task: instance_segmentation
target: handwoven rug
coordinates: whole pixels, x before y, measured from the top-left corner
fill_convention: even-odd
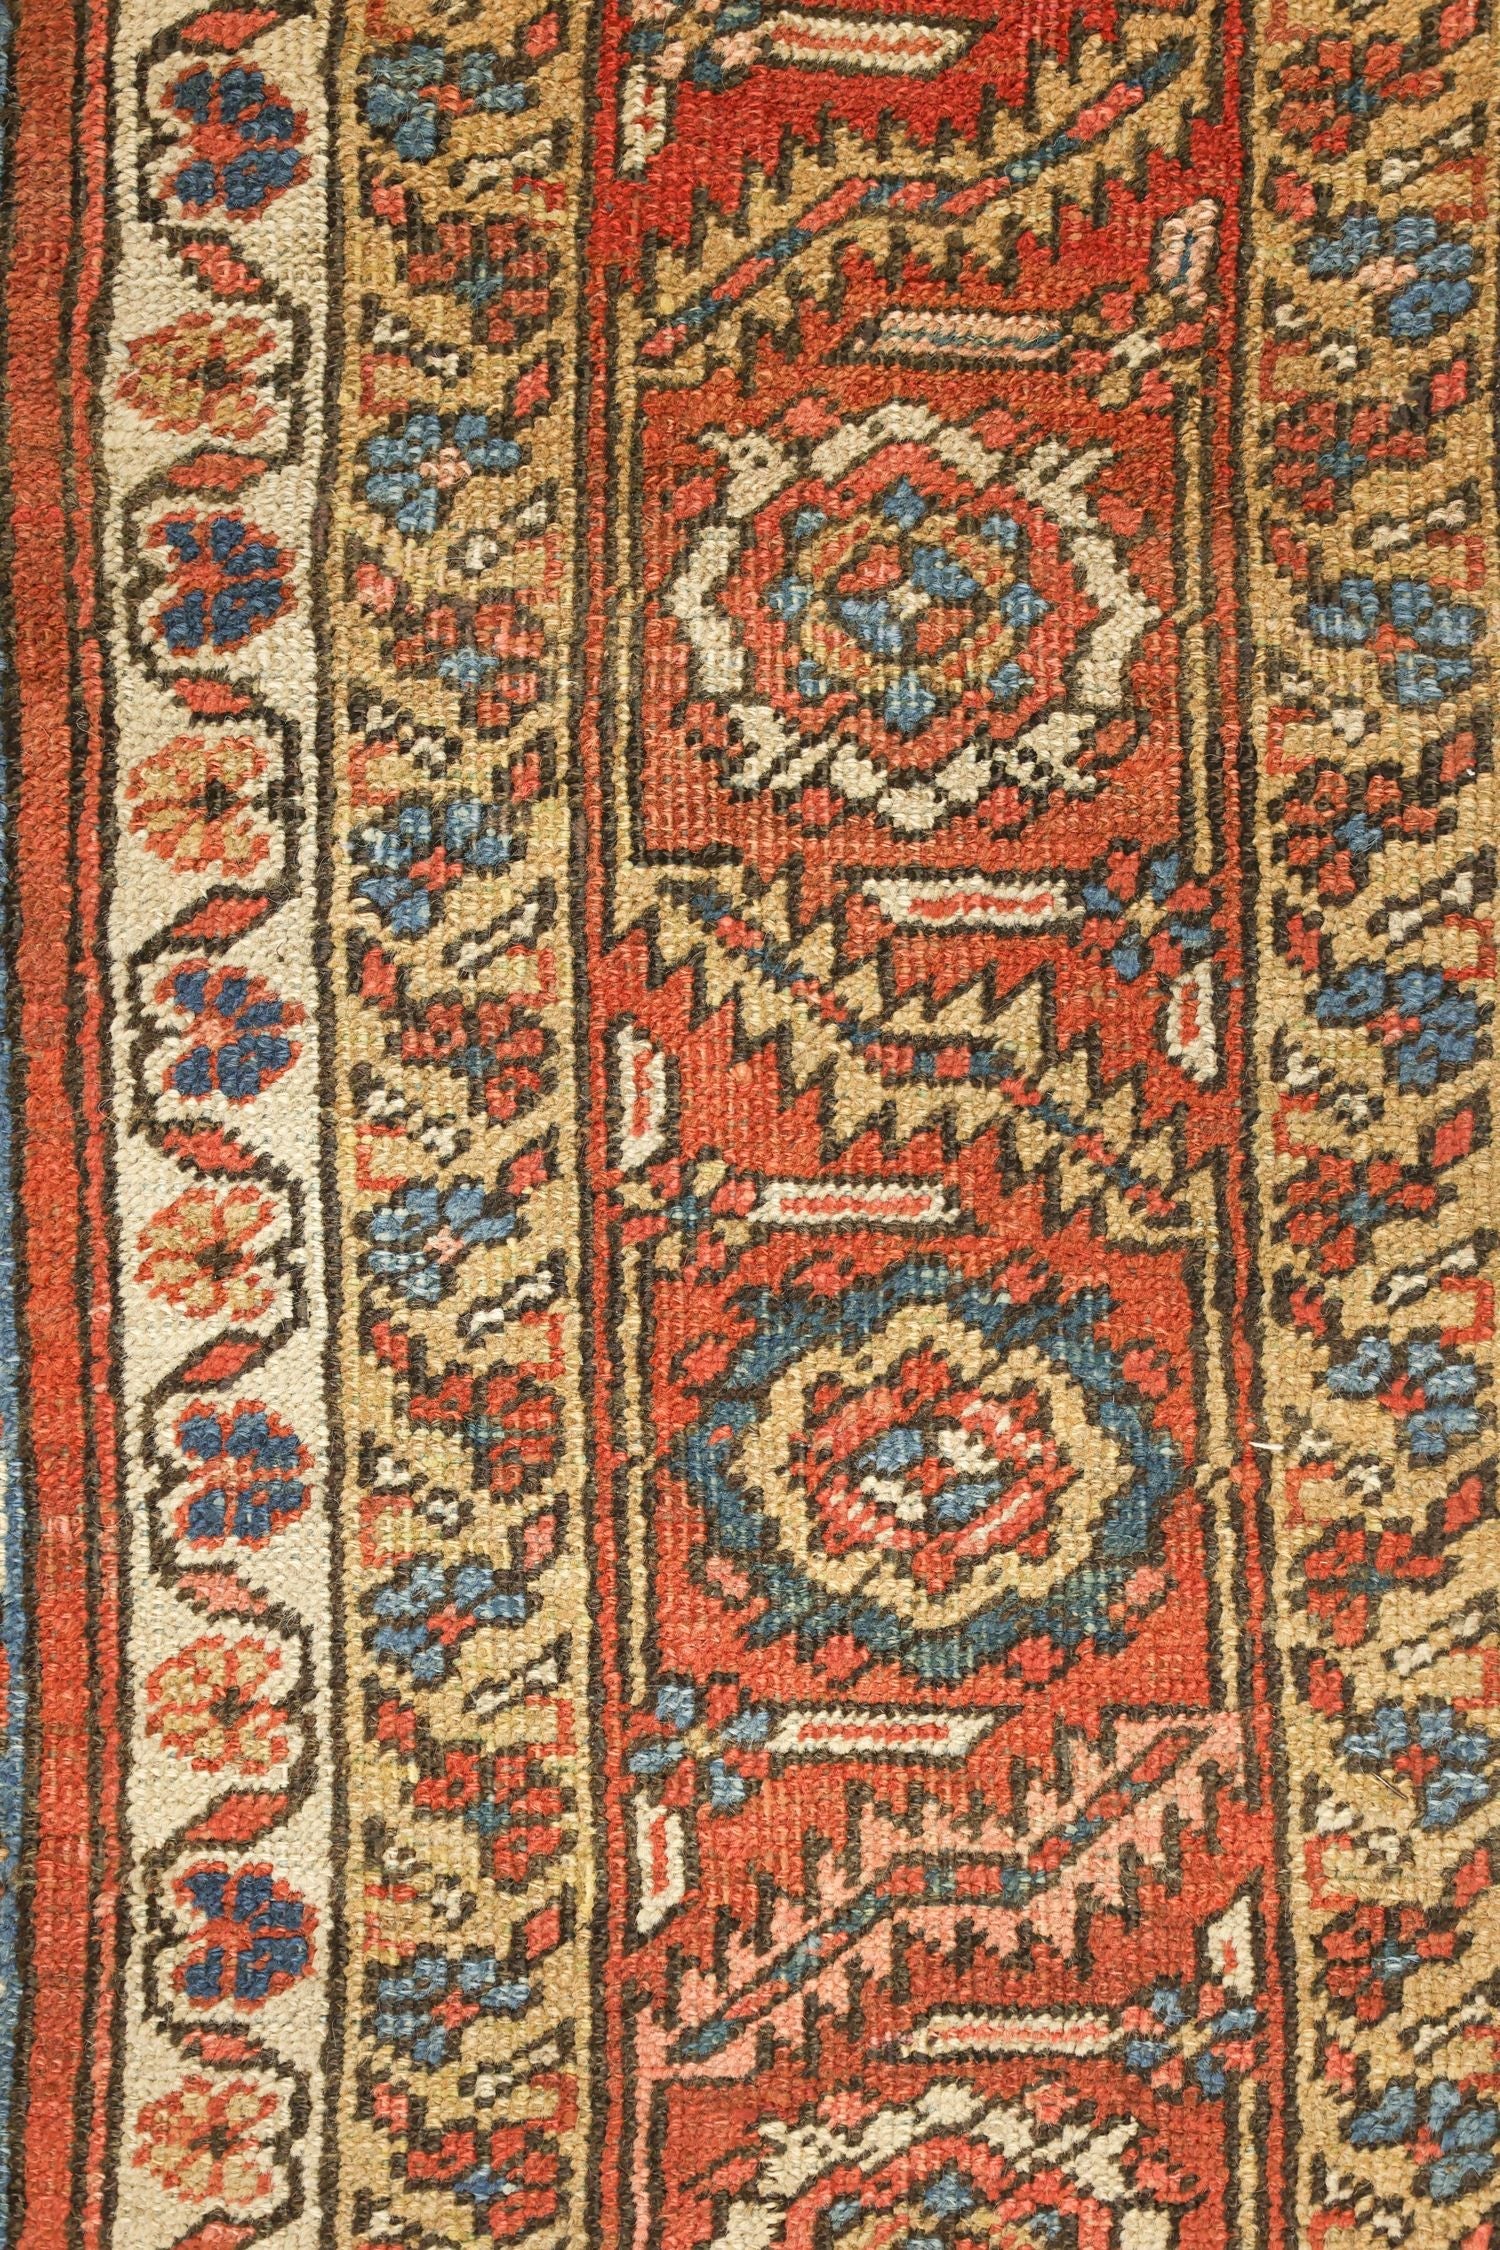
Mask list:
[[[1500,2250],[1500,1541],[1495,1488],[1491,613],[1498,568],[1493,11],[1476,0],[20,0],[6,36],[0,1394],[4,1656],[0,1807],[0,2196],[17,2250]]]

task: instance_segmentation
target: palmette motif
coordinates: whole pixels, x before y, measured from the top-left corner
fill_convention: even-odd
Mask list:
[[[1487,2250],[1500,2220],[1493,1348],[1491,579],[1496,563],[1492,25],[1475,0],[947,6],[283,0],[203,11],[132,1],[18,25],[9,287],[19,1266],[30,1578],[10,1591],[27,1759],[8,2152],[15,2243],[218,2250],[247,2246],[1221,2250],[1342,2243]],[[60,168],[38,123],[49,71],[73,94]]]

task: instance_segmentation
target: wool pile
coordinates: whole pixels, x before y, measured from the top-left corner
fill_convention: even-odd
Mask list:
[[[1486,0],[24,0],[5,27],[0,825],[0,2237],[23,2250],[1500,2250],[1500,1524],[1496,1520],[1493,637],[1497,576],[1495,33]]]

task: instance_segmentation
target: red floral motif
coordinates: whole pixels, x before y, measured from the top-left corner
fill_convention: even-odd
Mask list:
[[[1421,1553],[1413,1536],[1404,1530],[1376,1531],[1360,1526],[1347,1526],[1333,1530],[1307,1556],[1303,1565],[1309,1614],[1331,1631],[1336,1646],[1358,1647],[1368,1634],[1380,1595],[1402,1584],[1420,1585],[1441,1580],[1449,1566],[1442,1557]]]
[[[424,1812],[459,1813],[487,1840],[492,1875],[497,1882],[519,1889],[562,1849],[567,1801],[546,1760],[532,1749],[498,1752],[488,1761],[475,1751],[450,1747],[445,1751],[441,1773],[427,1776],[413,1791],[413,1803]]]
[[[483,1110],[496,1123],[505,1123],[529,1110],[545,1090],[544,1064],[550,1040],[534,1008],[520,997],[484,998],[472,1003],[446,999],[429,1000],[418,1019],[402,1029],[401,1052],[403,1061],[446,1066],[467,1083],[471,1108]]]
[[[159,1665],[147,1678],[147,1733],[201,1773],[231,1772],[256,1779],[284,1760],[289,1752],[285,1708],[266,1693],[281,1670],[282,1655],[274,1645],[252,1634],[232,1640],[219,1634],[198,1639]]]
[[[530,2115],[525,2123],[505,2125],[486,2131],[467,2117],[432,2147],[413,2146],[406,2160],[406,2174],[413,2187],[448,2186],[478,2207],[484,2232],[496,2243],[516,2241],[557,2217],[564,2173],[558,2140],[573,2126],[577,2113],[576,2081],[566,2073],[536,2074],[528,2083]]]
[[[1351,38],[1334,34],[1312,41],[1284,66],[1278,79],[1282,97],[1275,122],[1289,141],[1323,157],[1342,155],[1364,140],[1371,115],[1389,104],[1411,106],[1431,99],[1443,88],[1442,74],[1431,68],[1411,68],[1415,50],[1394,37],[1376,36],[1358,44]]]
[[[476,726],[485,734],[504,735],[540,700],[548,684],[542,661],[547,651],[547,635],[539,618],[516,594],[501,592],[480,598],[474,605],[441,597],[429,600],[421,610],[405,608],[395,617],[396,637],[390,654],[397,674],[436,678],[472,704]]]
[[[193,2074],[167,2094],[144,2104],[137,2115],[134,2163],[151,2174],[162,2187],[189,2204],[215,2204],[243,2212],[270,2194],[277,2180],[274,2156],[280,2106],[276,2092],[245,2078],[218,2080]]]
[[[157,858],[181,874],[218,868],[228,877],[245,878],[270,856],[262,787],[269,766],[266,752],[250,738],[180,735],[136,764],[127,781],[131,829]]]
[[[1324,1277],[1352,1270],[1373,1223],[1389,1218],[1430,1215],[1437,1208],[1438,1190],[1414,1168],[1390,1158],[1373,1158],[1362,1164],[1321,1150],[1287,1186],[1287,1237],[1298,1248],[1310,1252]]]
[[[138,1245],[143,1254],[135,1278],[150,1293],[195,1320],[224,1316],[243,1322],[258,1320],[274,1302],[275,1286],[252,1246],[276,1218],[276,1205],[253,1185],[241,1184],[223,1190],[202,1186],[191,1189],[157,1213],[141,1232]]]
[[[250,440],[262,432],[273,418],[273,410],[257,388],[256,363],[275,348],[275,335],[260,322],[240,315],[220,322],[207,312],[192,312],[129,343],[130,366],[118,384],[118,395],[148,421],[183,436],[201,431],[217,439]]]
[[[407,262],[407,280],[414,293],[445,292],[470,303],[475,337],[494,348],[514,348],[539,330],[548,319],[553,256],[542,237],[526,223],[510,218],[491,218],[481,221],[453,218],[440,220],[432,232],[432,247],[412,252]]]
[[[1363,2023],[1377,2023],[1400,2004],[1403,1982],[1425,1963],[1454,1961],[1464,1944],[1453,1927],[1455,1916],[1449,1908],[1430,1909],[1407,1903],[1362,1905],[1343,1915],[1322,1934],[1318,1942],[1325,1963],[1324,1982],[1331,1997],[1345,2005]]]

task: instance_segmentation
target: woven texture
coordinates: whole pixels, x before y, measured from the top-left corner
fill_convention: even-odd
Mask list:
[[[1493,32],[1484,0],[159,0],[24,0],[6,40],[0,1078],[0,2199],[22,2250],[1500,2250],[1500,1540],[1494,1477],[1490,636],[1497,549]]]

